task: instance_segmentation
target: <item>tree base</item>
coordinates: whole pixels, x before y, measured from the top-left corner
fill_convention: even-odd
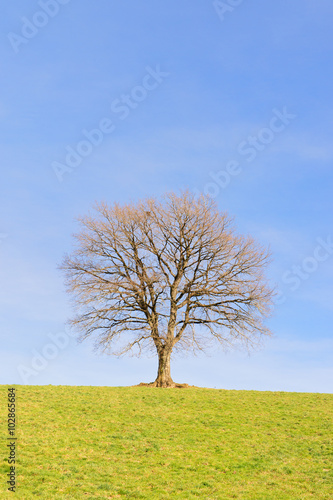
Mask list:
[[[173,388],[187,388],[192,387],[187,384],[182,384],[171,382],[173,383],[162,385],[158,384],[157,381],[153,381],[155,382],[147,383],[141,383],[133,387],[146,387]]]

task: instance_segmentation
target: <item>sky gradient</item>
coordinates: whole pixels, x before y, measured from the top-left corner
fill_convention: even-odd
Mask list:
[[[157,358],[117,358],[94,355],[89,342],[78,345],[65,325],[72,312],[58,265],[72,246],[72,235],[78,228],[75,218],[88,212],[96,201],[125,202],[187,188],[213,196],[221,210],[233,215],[238,232],[247,233],[272,250],[273,260],[267,275],[281,292],[272,316],[267,323],[275,334],[257,353],[224,352],[216,346],[207,357],[175,357],[172,362],[173,380],[203,387],[284,391],[333,392],[332,352],[333,206],[332,84],[333,6],[330,0],[228,2],[178,0],[134,2],[58,0],[18,1],[9,4],[0,20],[2,69],[0,107],[1,127],[1,213],[0,232],[1,384],[128,385],[155,380]]]

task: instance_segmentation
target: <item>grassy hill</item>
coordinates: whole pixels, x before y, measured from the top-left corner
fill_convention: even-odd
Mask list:
[[[196,388],[180,389],[156,389],[145,387],[16,386],[17,396],[17,487],[16,498],[71,499],[115,498],[134,499],[222,499],[271,500],[333,499],[333,430],[332,421],[333,395],[322,394],[217,390]],[[6,492],[7,456],[7,386],[1,386],[1,416],[2,451],[0,499],[13,498],[13,493]]]

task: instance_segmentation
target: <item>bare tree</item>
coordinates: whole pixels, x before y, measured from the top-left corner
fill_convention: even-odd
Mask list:
[[[170,360],[173,350],[204,349],[210,339],[219,341],[224,347],[242,345],[251,348],[257,345],[263,336],[272,334],[262,321],[269,315],[273,292],[265,280],[263,271],[269,260],[269,253],[254,242],[253,238],[236,235],[228,214],[219,212],[215,202],[204,196],[196,198],[188,192],[178,195],[171,193],[165,195],[161,201],[151,198],[127,206],[100,204],[95,205],[96,215],[79,218],[82,230],[75,236],[77,245],[71,256],[65,256],[61,268],[65,271],[68,290],[73,296],[79,312],[69,323],[79,329],[81,341],[93,335],[95,339],[95,348],[118,356],[130,351],[140,354],[143,348],[153,349],[158,354],[158,372],[154,387],[175,387],[170,372]]]

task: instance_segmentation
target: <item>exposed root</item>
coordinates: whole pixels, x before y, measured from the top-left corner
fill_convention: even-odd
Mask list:
[[[158,386],[156,380],[155,382],[147,383],[141,383],[137,385],[131,386],[134,387],[153,387],[158,388],[156,387],[163,388],[183,388],[196,387],[194,386],[190,386],[187,384],[182,384],[174,383],[167,385],[164,387]]]

